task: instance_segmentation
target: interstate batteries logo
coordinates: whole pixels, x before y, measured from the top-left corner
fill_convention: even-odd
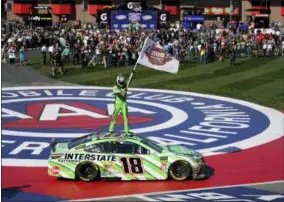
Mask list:
[[[242,101],[227,98],[184,92],[155,90],[149,89],[131,89],[128,93],[129,121],[131,131],[143,135],[160,144],[170,145],[177,144],[195,149],[206,155],[212,155],[225,152],[232,148],[246,149],[260,145],[276,139],[283,135],[283,114],[272,109]],[[21,88],[3,88],[2,93],[2,153],[3,165],[14,165],[39,166],[46,162],[50,152],[49,143],[52,138],[63,140],[75,138],[93,132],[107,132],[114,106],[114,96],[111,88],[97,87],[23,87]],[[116,131],[123,131],[123,118],[119,116],[116,127]]]

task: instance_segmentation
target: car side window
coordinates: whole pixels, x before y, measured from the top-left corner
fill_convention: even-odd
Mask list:
[[[113,153],[113,143],[111,142],[105,142],[101,143],[98,143],[87,146],[84,150],[91,153]]]
[[[139,145],[132,142],[124,141],[126,142],[116,142],[115,149],[114,148],[115,152],[115,153],[124,154],[150,154],[150,151]]]

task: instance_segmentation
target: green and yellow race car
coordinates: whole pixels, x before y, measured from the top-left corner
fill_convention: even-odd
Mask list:
[[[79,179],[83,181],[88,182],[105,178],[112,178],[122,180],[162,180],[171,179],[179,181],[190,179],[194,180],[208,178],[207,166],[202,155],[194,150],[184,147],[176,145],[168,146],[159,145],[147,138],[140,135],[126,136],[122,133],[117,133],[111,136],[107,136],[104,134],[94,133],[66,142],[58,142],[52,141],[51,146],[52,150],[48,162],[48,174],[51,176],[70,179]]]

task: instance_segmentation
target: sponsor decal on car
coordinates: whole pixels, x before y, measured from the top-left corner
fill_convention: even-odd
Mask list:
[[[66,154],[62,153],[55,153],[51,155],[51,159],[57,159],[64,156]]]
[[[51,169],[51,173],[54,175],[59,175],[60,171],[60,168],[57,166],[53,166]]]
[[[104,169],[108,169],[106,170],[110,169],[113,169],[114,168],[114,164],[109,162],[103,162],[102,164]]]
[[[75,146],[75,150],[79,150],[85,148],[86,146],[86,144],[81,144],[83,145],[80,145],[76,147]]]
[[[161,157],[160,158],[161,164],[160,168],[163,172],[167,172],[168,168],[168,157],[167,156],[163,156]]]
[[[242,150],[258,146],[275,140],[283,136],[283,114],[275,110],[244,101],[216,96],[185,92],[144,89],[130,89],[128,93],[128,107],[130,128],[132,132],[143,135],[159,144],[168,145],[180,145],[191,148],[201,153],[205,156],[223,154],[237,149]],[[17,166],[45,166],[50,153],[50,140],[54,137],[59,142],[73,139],[94,132],[107,132],[114,107],[114,96],[111,88],[99,87],[16,87],[16,88],[2,88],[2,165]],[[123,130],[123,118],[119,116],[116,127],[117,131]]]
[[[72,160],[87,161],[85,160],[92,161],[110,161],[115,162],[116,160],[116,156],[101,155],[87,154],[70,153],[66,153],[64,157],[64,160]]]

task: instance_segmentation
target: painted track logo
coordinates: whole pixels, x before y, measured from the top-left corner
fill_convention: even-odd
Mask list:
[[[233,148],[245,149],[261,145],[279,138],[283,135],[283,114],[275,110],[243,101],[215,96],[184,92],[146,89],[131,89],[128,93],[129,121],[131,130],[136,133],[144,135],[158,143],[168,145],[177,144],[192,148],[199,151],[205,155],[213,155],[226,152]],[[31,166],[44,165],[40,163],[34,165],[36,161],[45,163],[50,152],[49,145],[51,138],[62,139],[70,139],[94,132],[107,132],[113,109],[114,96],[111,88],[97,87],[23,87],[21,88],[3,88],[2,93],[2,153],[3,165],[22,166]],[[116,131],[123,131],[123,119],[119,116]]]

